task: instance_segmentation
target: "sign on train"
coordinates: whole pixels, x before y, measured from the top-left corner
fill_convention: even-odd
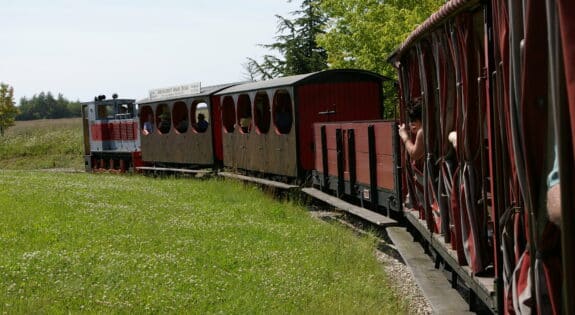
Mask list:
[[[149,91],[149,99],[155,99],[171,97],[184,96],[188,95],[199,94],[201,90],[201,82],[196,82],[194,83],[170,87],[154,89]]]

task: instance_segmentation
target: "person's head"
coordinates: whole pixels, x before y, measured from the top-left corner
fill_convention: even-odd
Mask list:
[[[421,101],[418,97],[410,102],[412,104],[411,105],[408,110],[409,123],[410,129],[413,134],[416,134],[422,126],[422,110]]]
[[[152,114],[148,114],[147,117],[147,121],[149,122],[153,122],[153,115]]]
[[[204,121],[205,119],[205,115],[201,113],[199,114],[198,115],[198,120],[200,121]]]

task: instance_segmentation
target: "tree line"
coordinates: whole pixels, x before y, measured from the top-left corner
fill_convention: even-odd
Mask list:
[[[15,120],[55,119],[60,118],[81,117],[81,103],[78,101],[68,101],[61,93],[55,98],[51,92],[42,92],[29,99],[25,97],[20,99],[20,106],[16,106],[14,99],[14,88],[4,83],[0,83],[0,136],[3,136],[6,129],[14,125]]]
[[[56,97],[53,96],[51,92],[42,92],[29,99],[25,97],[20,99],[19,114],[14,118],[17,120],[53,119],[62,118],[81,117],[81,105],[79,101],[68,101],[61,93]]]

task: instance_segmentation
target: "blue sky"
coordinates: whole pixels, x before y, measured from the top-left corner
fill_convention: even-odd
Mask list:
[[[246,76],[242,65],[248,57],[260,57],[269,52],[257,44],[273,43],[277,25],[276,13],[288,18],[290,12],[297,9],[301,1],[271,0],[187,0],[115,0],[0,0],[0,81],[14,86],[17,102],[22,96],[30,97],[43,91],[50,91],[54,94],[62,93],[67,99],[87,101],[99,94],[110,95],[115,92],[124,97],[140,99],[146,96],[150,89],[197,82],[207,85],[245,80]]]

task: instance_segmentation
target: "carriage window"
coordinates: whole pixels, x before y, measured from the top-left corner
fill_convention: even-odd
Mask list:
[[[230,96],[225,96],[222,102],[222,122],[226,132],[231,134],[234,130],[236,118],[235,111],[235,106],[233,98]]]
[[[199,133],[203,133],[207,131],[209,126],[210,121],[209,110],[207,103],[203,100],[197,100],[192,103],[191,113],[190,111],[192,125],[195,131]]]
[[[141,110],[140,111],[140,125],[142,129],[143,130],[141,130],[144,135],[147,135],[153,132],[155,128],[154,117],[153,119],[154,115],[152,108],[149,106],[143,106]]]
[[[273,101],[273,108],[274,124],[276,128],[277,133],[282,134],[288,134],[291,130],[293,122],[293,114],[292,109],[291,98],[288,92],[284,90],[280,90],[275,93]]]
[[[266,134],[269,130],[271,117],[269,99],[266,92],[257,92],[254,102],[254,122],[258,133]]]
[[[159,132],[162,134],[170,133],[169,132],[171,128],[171,117],[169,108],[167,104],[159,104],[156,110],[156,115],[155,120],[158,127]]]
[[[240,127],[240,133],[249,133],[251,129],[252,123],[251,102],[249,96],[246,94],[241,94],[238,99],[237,113],[238,123]]]
[[[175,103],[172,112],[172,121],[175,128],[179,133],[183,133],[187,132],[189,124],[188,117],[188,110],[186,105],[184,102],[180,101]]]

